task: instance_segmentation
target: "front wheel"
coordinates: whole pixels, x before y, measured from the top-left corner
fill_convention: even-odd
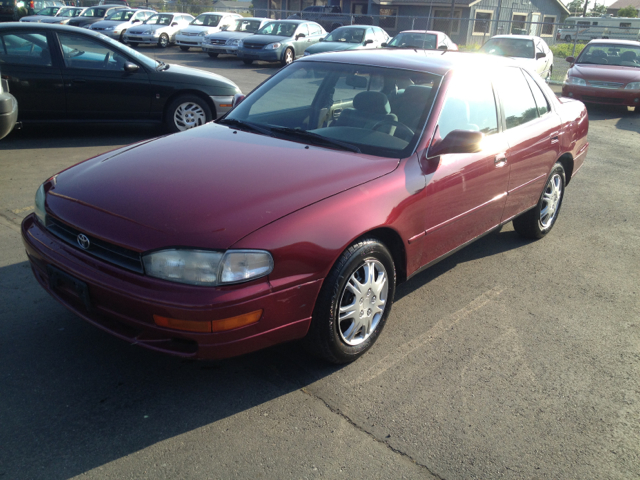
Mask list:
[[[187,51],[191,48],[188,46],[180,46],[180,50],[183,51]]]
[[[253,62],[253,60],[249,59],[243,59],[243,63],[246,65],[251,65]]]
[[[208,53],[209,57],[213,58],[217,58],[219,54],[217,53],[210,52]]]
[[[138,43],[136,42],[129,42],[128,45],[133,48],[134,48],[138,47]]]
[[[283,66],[291,64],[294,60],[294,54],[293,49],[289,48],[287,48],[284,53],[283,58],[281,62]]]
[[[311,326],[305,342],[310,352],[332,363],[340,364],[354,361],[366,352],[375,342],[383,328],[390,312],[395,292],[396,280],[395,268],[392,256],[386,246],[376,239],[366,239],[353,244],[343,253],[326,278],[318,298],[314,311]]]
[[[566,177],[564,168],[561,163],[556,163],[551,171],[544,189],[537,205],[532,209],[526,212],[513,220],[514,230],[523,237],[534,239],[539,239],[545,236],[552,228],[558,217],[564,194],[566,182]]]
[[[165,124],[170,132],[176,132],[183,131],[205,124],[213,119],[212,113],[210,107],[204,100],[197,96],[193,95],[182,95],[174,99],[168,107],[165,116]]]
[[[169,44],[169,39],[168,35],[163,33],[164,34],[161,34],[158,40],[158,47],[162,48],[166,48]]]
[[[571,42],[572,40],[571,36],[570,35],[566,35],[564,39],[567,42]]]

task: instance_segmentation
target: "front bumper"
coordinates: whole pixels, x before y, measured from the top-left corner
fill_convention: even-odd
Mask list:
[[[203,51],[208,53],[231,54],[236,55],[238,51],[238,45],[228,45],[224,44],[220,45],[215,45],[203,43],[202,42],[201,47]]]
[[[175,41],[176,45],[181,46],[194,47],[198,48],[201,47],[203,36],[195,36],[177,35]]]
[[[62,241],[47,230],[33,214],[26,217],[22,224],[22,237],[34,275],[42,287],[64,306],[88,322],[128,342],[168,354],[189,358],[225,358],[240,355],[279,343],[303,337],[308,329],[313,309],[322,281],[316,280],[276,291],[267,280],[261,279],[241,285],[222,287],[197,287],[168,282],[132,272],[99,259]],[[217,333],[196,333],[160,327],[153,322],[153,314],[182,320],[208,322],[231,317],[261,309],[263,313],[259,321],[251,325]],[[73,286],[58,283],[52,287],[50,280],[51,266],[87,286],[83,295]]]
[[[159,34],[157,35],[125,34],[123,39],[125,43],[149,44],[157,44],[159,40]]]
[[[121,31],[116,31],[112,30],[108,31],[106,30],[92,29],[90,30],[95,31],[111,38],[115,40],[119,40],[120,39]]]
[[[238,49],[237,56],[242,59],[263,61],[272,62],[277,62],[281,60],[282,54],[282,49],[273,50],[255,49]]]
[[[609,105],[614,105],[640,107],[640,90],[627,90],[623,88],[614,89],[600,88],[589,86],[572,85],[564,84],[562,90],[562,95],[571,98],[582,101],[584,103],[591,103]]]

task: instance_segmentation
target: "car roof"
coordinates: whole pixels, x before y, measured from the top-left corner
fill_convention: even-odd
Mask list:
[[[84,28],[80,29],[78,27],[66,25],[30,22],[8,22],[6,23],[0,23],[0,31],[7,30],[41,30],[65,31],[69,32],[80,33],[98,38],[103,38],[104,36],[96,31]]]
[[[441,31],[421,30],[404,30],[402,31],[397,33],[396,35],[398,35],[402,33],[418,33],[434,34],[438,34],[445,35],[445,33]]]
[[[633,46],[640,46],[640,42],[636,41],[626,40],[604,39],[594,39],[589,42],[588,45],[591,44],[621,44]]]
[[[343,63],[421,71],[426,71],[437,74],[443,75],[450,71],[460,69],[476,69],[481,72],[489,67],[512,66],[519,66],[517,62],[506,57],[477,53],[449,51],[431,51],[408,49],[404,50],[390,49],[368,49],[363,50],[350,50],[339,52],[322,53],[306,56],[296,61],[296,63],[309,61]]]
[[[316,23],[311,21],[296,19],[287,19],[277,20],[273,19],[272,22],[290,23],[294,24],[311,23]]]
[[[491,39],[496,38],[506,38],[523,39],[527,39],[531,40],[538,39],[542,40],[541,38],[537,36],[527,35],[496,35],[492,37],[491,38]]]

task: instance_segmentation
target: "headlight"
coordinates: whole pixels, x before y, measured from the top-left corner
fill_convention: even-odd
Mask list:
[[[35,196],[35,212],[36,216],[40,222],[44,225],[46,225],[45,199],[46,196],[44,188],[44,182],[38,189]]]
[[[634,90],[640,90],[640,82],[633,82],[626,85],[625,89]]]
[[[238,47],[241,48],[243,47],[243,42],[244,41],[240,40],[238,42]]]
[[[206,31],[201,31],[203,32],[199,32],[198,35],[198,36],[203,37],[208,34],[207,33]]]
[[[169,249],[148,254],[143,256],[143,261],[147,275],[171,281],[193,285],[212,286],[244,282],[268,275],[273,269],[273,260],[269,252],[257,250],[230,250],[225,253],[199,250],[187,250]]]
[[[152,31],[150,30],[145,30],[147,31],[143,31],[142,34],[147,35],[153,34],[152,33]]]
[[[265,47],[263,47],[267,50],[271,50],[279,48],[281,45],[281,43],[273,43],[271,44],[270,44]]]
[[[236,39],[231,39],[227,41],[226,44],[231,46],[235,45],[239,45],[240,40]]]
[[[569,76],[567,76],[565,80],[565,83],[571,85],[575,85],[586,86],[587,84],[585,80],[581,78]]]
[[[110,31],[114,30],[114,27],[112,26],[108,27],[106,27],[105,26],[104,31]]]

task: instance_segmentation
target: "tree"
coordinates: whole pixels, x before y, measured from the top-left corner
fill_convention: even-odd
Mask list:
[[[638,16],[638,12],[635,7],[631,6],[626,7],[622,8],[618,11],[617,17],[637,18]]]
[[[590,16],[598,16],[598,17],[606,14],[607,7],[604,4],[596,5],[590,10],[589,15]]]
[[[571,0],[566,6],[567,8],[570,12],[572,16],[574,16],[581,15],[584,5],[584,0]]]

